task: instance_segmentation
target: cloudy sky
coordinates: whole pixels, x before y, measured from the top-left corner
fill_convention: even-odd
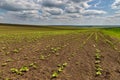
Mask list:
[[[0,0],[0,23],[12,23],[27,24],[31,24],[48,25],[120,25],[120,0]]]

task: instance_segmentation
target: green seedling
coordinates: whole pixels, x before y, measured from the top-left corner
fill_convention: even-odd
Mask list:
[[[22,71],[21,73],[18,69],[14,68],[12,68],[10,69],[12,73],[15,73],[19,75],[22,75]]]
[[[29,68],[25,66],[21,67],[20,69],[14,68],[12,68],[10,69],[12,73],[16,73],[18,75],[23,75],[23,72],[25,72],[29,71]]]
[[[18,69],[14,68],[9,69],[13,72],[13,73],[18,72]]]
[[[10,58],[6,60],[6,62],[10,62],[14,61]]]
[[[55,53],[62,48],[58,47],[55,47],[57,48],[52,47],[51,49],[53,53]]]
[[[1,67],[2,66],[3,67],[7,65],[7,63],[2,63]]]
[[[96,76],[98,76],[102,75],[102,72],[101,71],[97,71],[96,74]]]
[[[7,48],[6,47],[2,47],[2,50],[6,50]]]
[[[40,54],[40,59],[43,60],[45,59],[45,56],[41,55]]]
[[[59,72],[55,72],[52,74],[52,78],[57,78],[59,74],[57,73]]]
[[[19,51],[18,49],[15,49],[11,52],[16,53],[20,52]]]
[[[95,64],[99,64],[101,61],[100,60],[96,60],[95,63]]]
[[[67,65],[67,63],[63,63],[61,66],[59,63],[58,67],[59,67],[57,71],[56,71],[52,74],[52,78],[54,78],[59,77],[57,76],[61,73],[59,72],[62,72]]]
[[[101,51],[98,49],[96,49],[96,53],[100,53]]]
[[[67,63],[63,63],[63,67],[66,67],[67,65]]]
[[[63,66],[58,68],[58,72],[62,72],[64,68]]]
[[[100,53],[96,53],[95,56],[95,57],[98,61],[101,57]]]
[[[55,48],[51,48],[51,49],[53,53],[57,52],[57,49]]]
[[[101,57],[100,52],[102,52],[98,49],[96,49],[95,60],[96,58],[95,63],[96,70],[95,68],[96,72],[96,76],[100,76],[102,74],[101,70],[102,72],[102,69],[99,63],[101,63],[101,59],[100,61]]]
[[[33,67],[35,70],[37,67],[35,63],[31,63],[29,66],[29,67]]]
[[[25,72],[29,71],[29,68],[25,66],[22,67],[22,69],[21,67],[19,71],[21,72]]]
[[[96,67],[96,71],[102,71],[102,68],[98,67],[97,69]]]
[[[4,79],[7,80],[11,80],[13,79],[7,78]]]

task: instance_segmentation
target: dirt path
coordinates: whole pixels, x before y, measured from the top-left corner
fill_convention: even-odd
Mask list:
[[[35,43],[28,43],[19,44],[19,46],[16,42],[13,47],[12,44],[7,44],[5,45],[7,49],[4,49],[3,44],[0,45],[1,49],[0,56],[1,61],[0,62],[0,80],[6,80],[7,78],[11,80],[119,80],[120,78],[120,47],[118,44],[114,44],[117,42],[114,39],[100,32],[87,32],[85,33],[63,35],[55,36],[43,38],[39,41],[35,41]],[[100,55],[101,55],[99,64],[102,68],[101,75],[96,76],[96,67],[95,60],[96,50],[100,50]],[[15,74],[17,73],[12,73],[10,69],[13,68],[19,69],[24,66],[29,67],[29,71],[25,72],[21,72],[23,73],[23,75]],[[66,65],[63,70],[59,73],[58,70],[61,65],[65,64],[66,62]],[[52,78],[53,73],[57,71],[58,73],[58,77],[54,78]],[[19,49],[18,52],[15,52],[14,49]],[[9,51],[9,54],[5,54],[8,53]],[[29,65],[33,64],[32,65],[32,66]]]

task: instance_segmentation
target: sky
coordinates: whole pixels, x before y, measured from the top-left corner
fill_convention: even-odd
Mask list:
[[[0,0],[0,23],[6,23],[21,24],[25,24],[42,25],[120,25],[120,0]]]

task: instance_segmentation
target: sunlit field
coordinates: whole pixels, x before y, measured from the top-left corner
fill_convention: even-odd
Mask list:
[[[5,25],[1,25],[0,28],[0,80],[119,80],[120,78],[120,28],[88,28],[74,27],[50,26],[19,26],[15,25],[13,26]]]

